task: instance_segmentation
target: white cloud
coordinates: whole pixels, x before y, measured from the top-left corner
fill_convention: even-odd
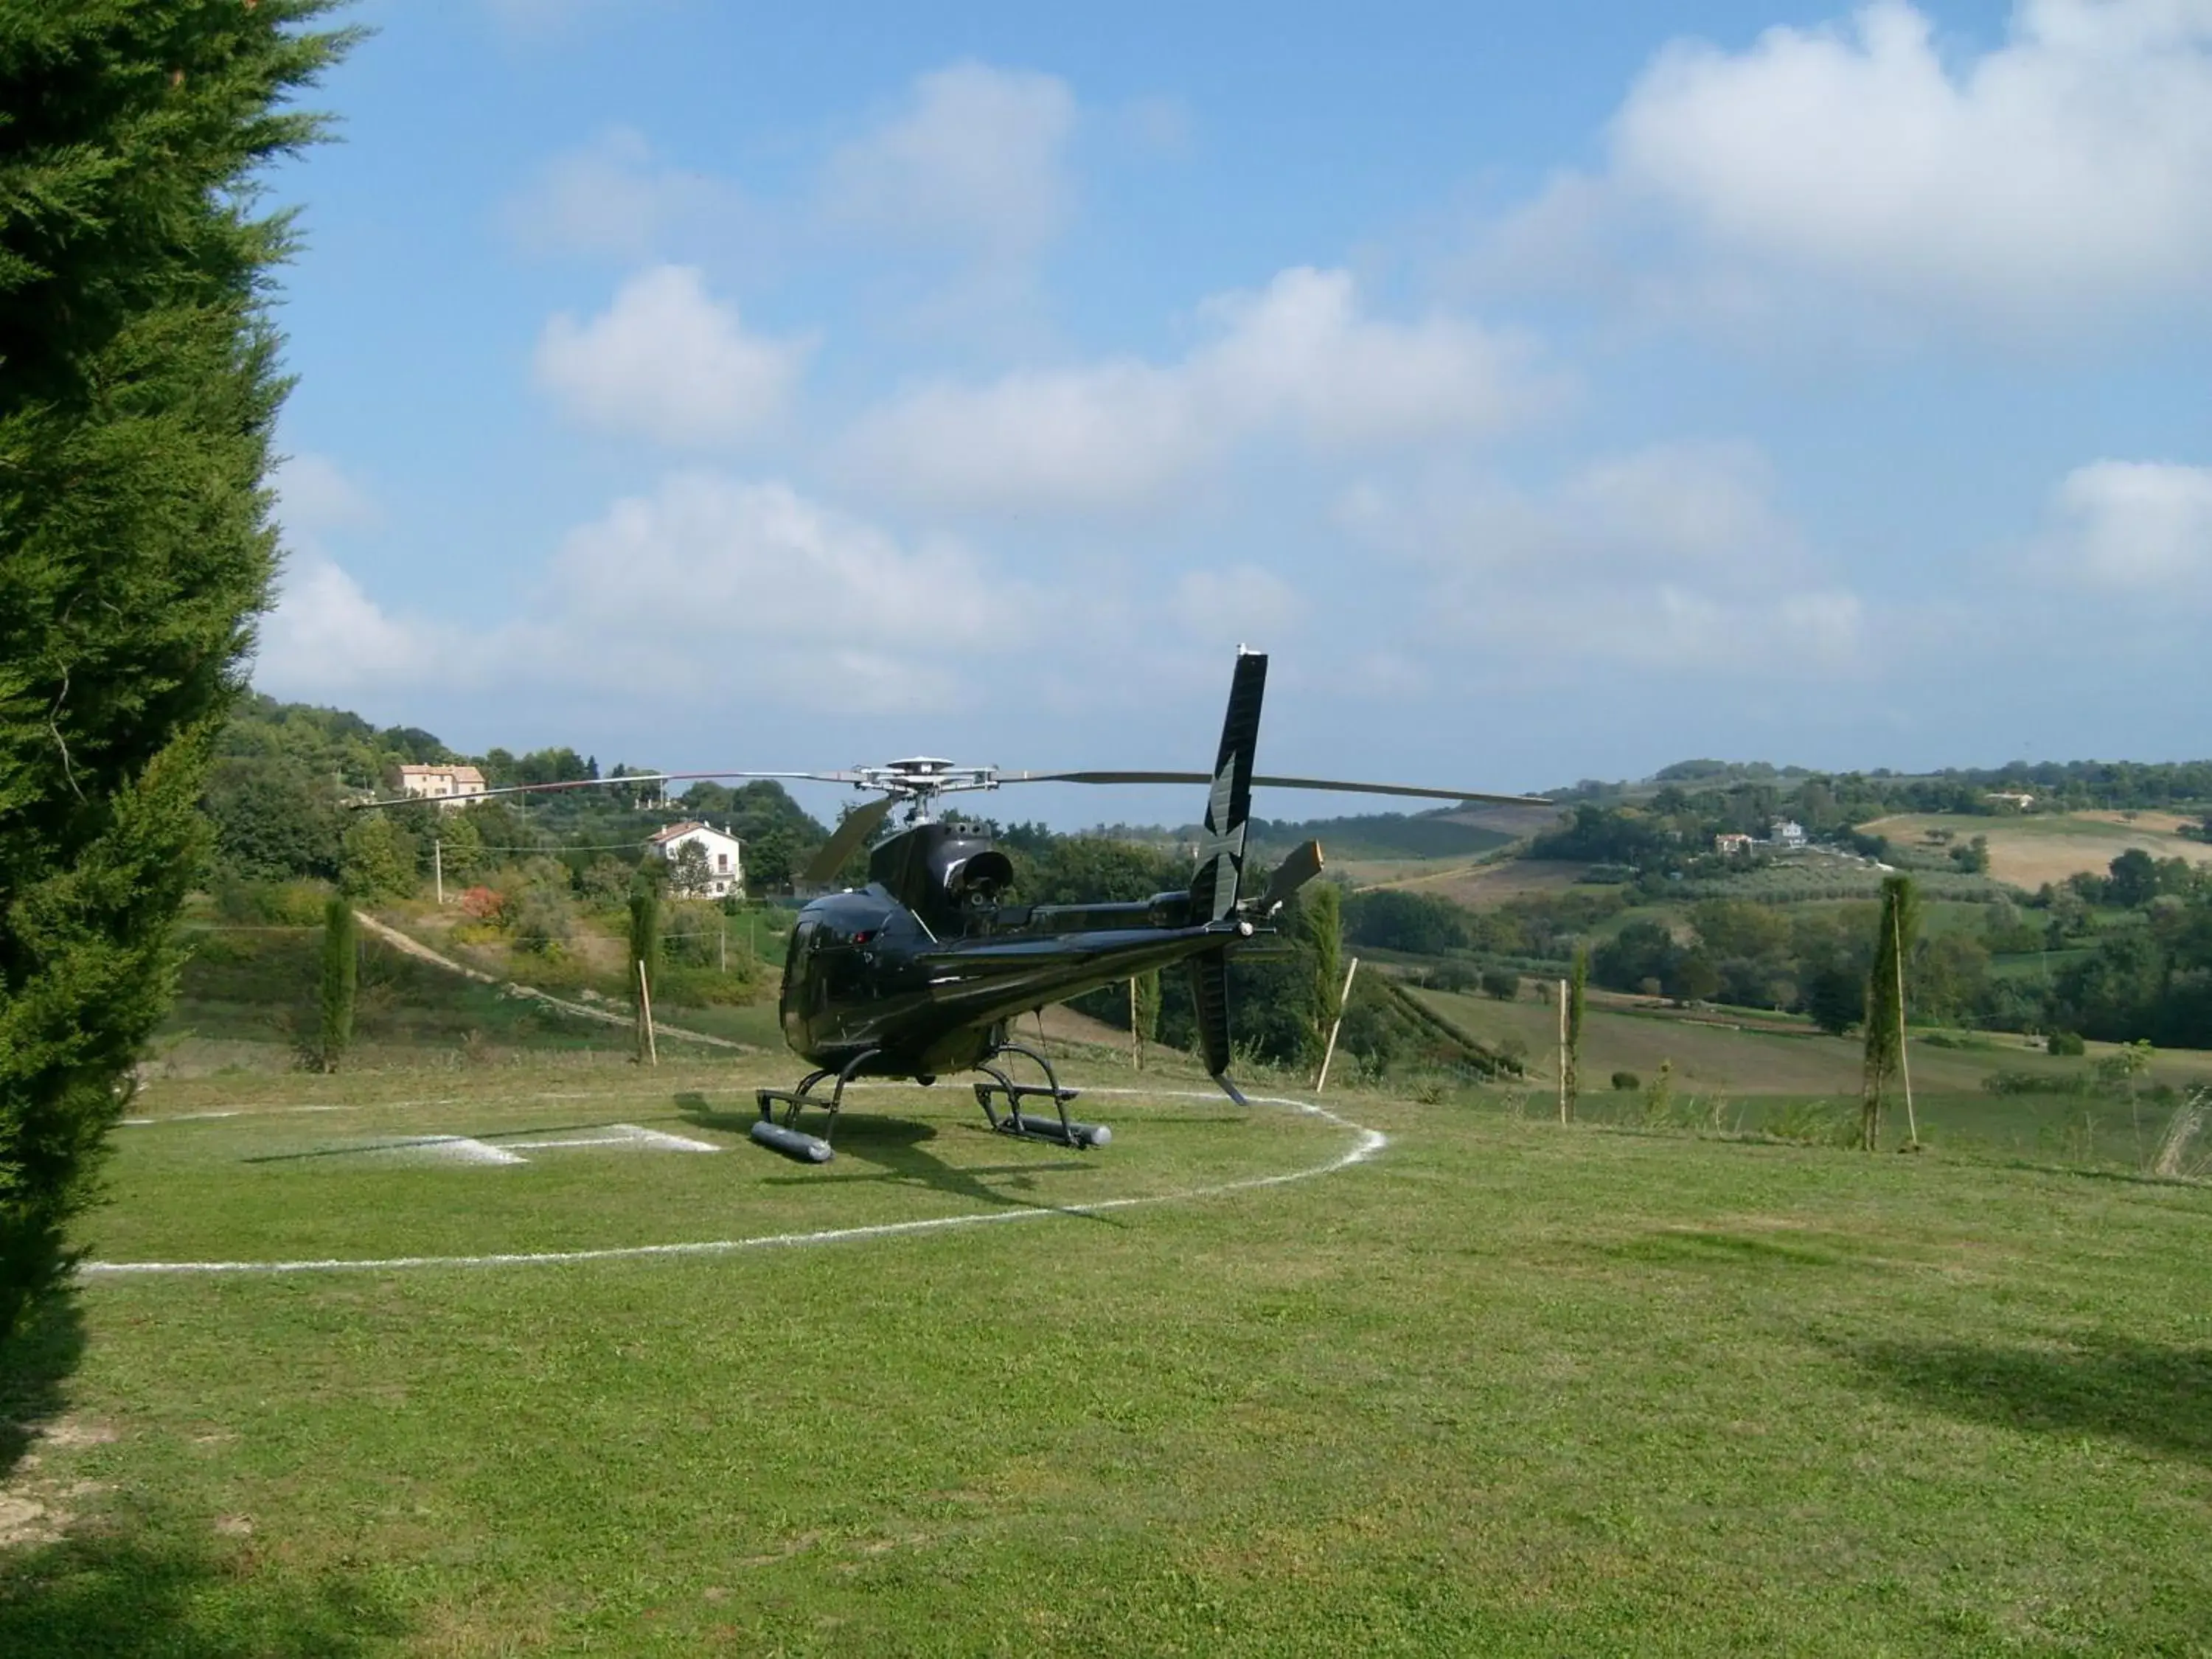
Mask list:
[[[834,222],[932,246],[976,247],[997,259],[1029,258],[1059,231],[1073,209],[1073,189],[1064,153],[1077,121],[1077,103],[1065,82],[1047,75],[965,62],[917,77],[907,107],[888,123],[841,148],[829,161],[823,185],[823,213]]]
[[[806,672],[803,698],[873,702],[880,687],[895,700],[940,694],[951,680],[929,663],[941,646],[956,645],[1020,619],[1029,604],[1026,588],[996,577],[965,546],[939,538],[909,547],[864,522],[807,499],[784,484],[742,483],[706,472],[669,477],[653,495],[626,499],[566,538],[552,566],[546,601],[562,628],[629,641],[641,656],[688,657],[684,642],[696,639],[708,661],[726,652],[734,623],[769,656],[787,652]]]
[[[712,176],[670,166],[656,155],[646,137],[633,129],[617,126],[603,130],[585,145],[551,159],[526,191],[501,210],[507,230],[520,244],[532,250],[605,254],[634,261],[663,253],[672,242],[727,241],[754,226],[757,215],[734,185]]]
[[[1178,375],[1135,361],[1062,370],[1016,372],[983,386],[940,380],[898,396],[864,416],[847,438],[847,462],[858,475],[908,501],[960,511],[1108,511],[1149,501],[1212,459],[1224,434],[1206,428]]]
[[[1577,662],[1610,662],[1714,677],[1779,667],[1801,674],[1850,667],[1862,650],[1862,602],[1821,571],[1796,531],[1771,502],[1771,482],[1764,458],[1749,446],[1706,443],[1664,446],[1589,463],[1547,491],[1531,494],[1496,481],[1449,479],[1413,494],[1370,484],[1346,493],[1339,520],[1358,540],[1426,569],[1433,586],[1426,624],[1439,635],[1522,668],[1559,672]]]
[[[1771,29],[1741,52],[1689,40],[1667,47],[1633,88],[1610,127],[1607,165],[1598,179],[1570,175],[1506,228],[1504,240],[1523,259],[1558,270],[1613,240],[1615,260],[1647,266],[1653,252],[1638,231],[1656,227],[1681,234],[1689,268],[1628,281],[1729,313],[1801,314],[1811,298],[1796,283],[1814,276],[1864,301],[1936,310],[1986,324],[2056,325],[2087,316],[2124,316],[2145,305],[2201,300],[2212,291],[2212,3],[2206,0],[2019,0],[2004,44],[1973,57],[1945,52],[1925,15],[1901,0],[1874,0],[1840,27]]]
[[[1249,439],[1283,433],[1321,451],[1350,451],[1496,434],[1555,406],[1561,387],[1536,372],[1528,343],[1443,313],[1400,324],[1364,315],[1350,274],[1301,268],[1281,272],[1262,292],[1221,296],[1203,308],[1215,337],[1171,366],[1127,359],[1054,370],[1024,370],[981,385],[939,380],[910,390],[864,416],[848,438],[847,459],[855,472],[900,496],[954,511],[1121,510],[1147,507]]]
[[[945,650],[1018,629],[1037,615],[1033,591],[1000,574],[963,545],[941,538],[909,545],[778,483],[749,483],[705,471],[668,477],[652,493],[621,500],[565,537],[515,617],[460,632],[446,620],[381,609],[343,568],[319,555],[296,562],[263,633],[255,678],[265,690],[312,698],[383,690],[495,686],[527,695],[586,695],[662,708],[672,697],[692,706],[725,696],[795,708],[862,712],[946,706],[964,686]]]
[[[283,459],[268,480],[276,496],[274,515],[283,532],[284,557],[270,613],[259,623],[256,679],[260,689],[279,696],[331,696],[432,667],[441,642],[422,629],[393,626],[331,554],[330,540],[374,529],[382,521],[378,505],[363,485],[331,458],[311,452]]]
[[[378,522],[379,510],[366,489],[329,457],[311,452],[283,459],[273,470],[268,482],[276,495],[276,516],[290,538],[309,540],[333,532],[370,526]]]
[[[2161,463],[2101,460],[2074,470],[2059,485],[2054,500],[2057,529],[2046,549],[2047,567],[2065,578],[2100,589],[2137,592],[2165,600],[2204,598],[2212,589],[2212,468]]]
[[[566,313],[550,319],[538,345],[536,367],[538,380],[571,416],[587,425],[641,434],[673,447],[714,447],[756,437],[781,414],[802,372],[811,343],[765,339],[745,332],[734,307],[714,302],[696,268],[660,265],[625,282],[607,312],[582,323]]]
[[[253,678],[258,690],[276,696],[320,701],[377,688],[422,683],[472,684],[479,655],[463,635],[446,622],[426,618],[395,619],[386,613],[348,573],[320,550],[308,550],[289,557],[280,579],[277,604],[259,627]]]

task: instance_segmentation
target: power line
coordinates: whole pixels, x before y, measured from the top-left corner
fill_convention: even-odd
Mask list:
[[[180,921],[178,925],[181,930],[200,932],[240,932],[278,933],[322,932],[322,925],[260,925],[202,923],[187,920]]]
[[[461,857],[473,852],[500,853],[533,853],[552,854],[568,852],[634,850],[648,844],[641,840],[620,843],[551,846],[478,846],[473,848],[457,846],[456,857]]]

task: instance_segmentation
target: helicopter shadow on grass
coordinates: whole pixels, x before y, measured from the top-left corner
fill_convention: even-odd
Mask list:
[[[1116,1227],[1122,1224],[1109,1217],[1052,1204],[1027,1191],[1042,1177],[1094,1173],[1097,1166],[1087,1159],[1063,1158],[1051,1161],[972,1166],[951,1164],[927,1148],[939,1133],[934,1125],[850,1109],[840,1115],[834,1138],[838,1156],[874,1165],[878,1173],[842,1176],[845,1182],[872,1182],[921,1187],[994,1207],[1048,1210]],[[746,1133],[757,1115],[748,1109],[715,1106],[697,1092],[684,1092],[674,1097],[678,1112],[694,1126],[732,1133]],[[821,1185],[819,1175],[795,1174],[768,1177],[767,1184],[781,1186]],[[983,1178],[994,1177],[1005,1184],[993,1185]]]

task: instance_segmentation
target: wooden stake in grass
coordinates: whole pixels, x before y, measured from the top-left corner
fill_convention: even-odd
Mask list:
[[[1899,1013],[1899,1039],[1897,1054],[1908,1119],[1907,1148],[1917,1152],[1919,1145],[1909,1066],[1909,1055],[1905,1046],[1904,1027],[1904,963],[1901,942],[1898,936],[1901,919],[1893,911],[1892,917],[1893,963]]]
[[[1569,1121],[1568,1095],[1569,1060],[1568,1056],[1568,1015],[1569,986],[1566,979],[1558,981],[1558,1107],[1559,1120],[1562,1125]]]
[[[320,1068],[326,1073],[335,1073],[352,1036],[357,982],[357,923],[350,902],[335,895],[326,902],[321,969],[319,1048]]]
[[[646,963],[641,958],[636,963],[639,998],[639,1021],[643,1046],[642,1058],[646,1063],[657,1067],[657,1049],[650,1000],[649,981]]]
[[[1905,1024],[1904,961],[1917,933],[1917,892],[1909,876],[1893,875],[1884,879],[1882,908],[1867,992],[1863,1075],[1861,1144],[1863,1150],[1875,1151],[1879,1142],[1881,1109],[1890,1074],[1903,1070]]]
[[[1315,1089],[1317,1095],[1324,1090],[1346,1008],[1360,960],[1355,957],[1350,960],[1337,1006],[1338,1012],[1330,1027],[1324,1052]]]

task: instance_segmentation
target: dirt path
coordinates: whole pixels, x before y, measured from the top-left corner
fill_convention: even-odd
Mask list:
[[[456,961],[358,909],[354,915],[361,926],[401,952],[480,983],[495,986],[505,994],[528,998],[568,1015],[628,1028],[633,1024],[632,1017],[555,997],[549,993],[515,982],[498,981],[494,975]],[[653,1023],[655,1034],[741,1053],[758,1053],[757,1048],[735,1041],[669,1025],[657,1019]]]

